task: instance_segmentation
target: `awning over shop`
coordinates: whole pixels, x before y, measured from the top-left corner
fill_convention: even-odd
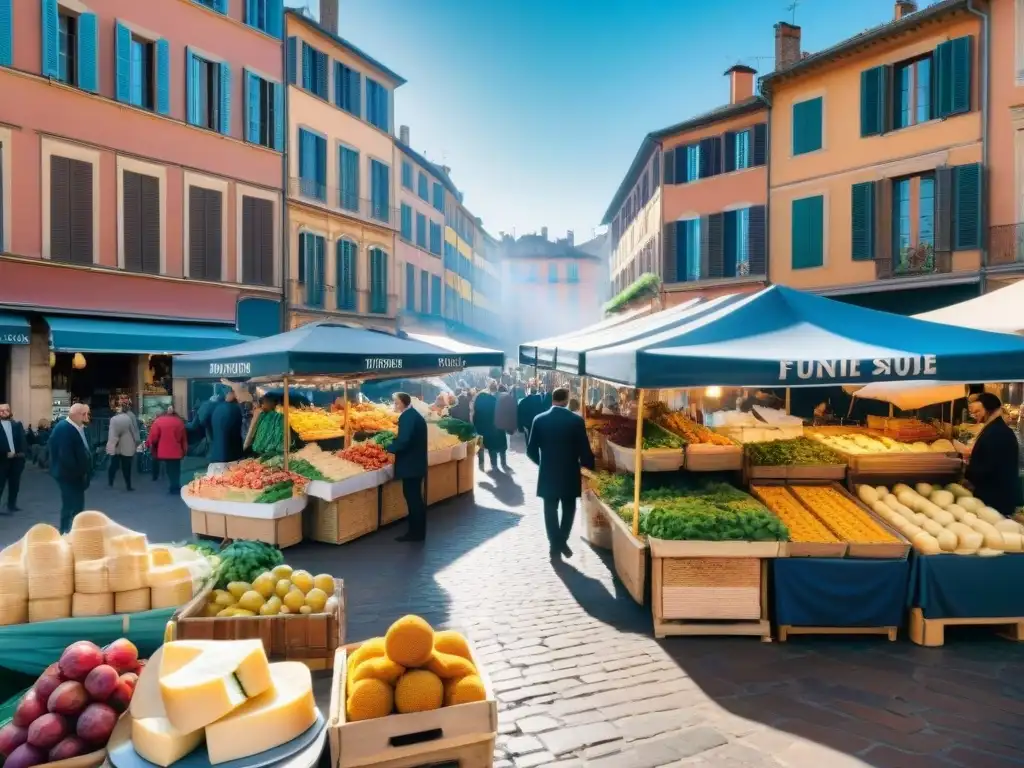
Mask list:
[[[31,328],[28,320],[24,317],[3,312],[0,312],[0,343],[5,345],[26,344],[30,344]]]
[[[201,351],[248,341],[251,337],[238,334],[233,327],[198,324],[125,321],[76,317],[48,316],[46,320],[50,328],[52,350],[64,352],[145,354],[179,354]]]
[[[502,367],[504,363],[504,354],[497,351],[465,343],[445,335],[441,335],[414,333],[407,333],[407,338],[445,350],[452,355],[474,360],[487,359],[498,360],[497,355],[501,355],[501,361],[485,364],[492,367]],[[476,367],[484,364],[475,362],[471,367]]]
[[[519,346],[519,365],[536,366],[542,369],[552,369],[557,367],[559,349],[565,348],[580,338],[622,325],[639,317],[650,314],[649,306],[613,315],[597,323],[569,333],[525,343]],[[578,373],[578,356],[571,354],[561,355],[565,360],[564,364],[574,370],[559,369],[569,373]]]
[[[455,371],[470,367],[503,367],[503,352],[469,346],[447,339],[443,347],[403,334],[325,321],[308,324],[296,329],[267,338],[184,356],[175,360],[175,375],[184,378],[218,378],[222,377],[269,380],[287,376],[301,377],[338,376],[396,377],[426,375]]]
[[[703,386],[798,387],[910,380],[927,381],[1024,381],[1024,339],[1010,335],[936,324],[853,306],[777,285],[756,293],[710,300],[692,309],[692,314],[670,328],[587,353],[587,373],[598,378],[647,389]]]

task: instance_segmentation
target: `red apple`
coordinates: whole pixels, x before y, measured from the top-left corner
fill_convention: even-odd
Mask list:
[[[67,736],[49,751],[49,761],[54,762],[71,758],[89,753],[89,748],[82,739],[76,736]]]
[[[38,678],[33,687],[36,693],[41,700],[46,701],[52,693],[63,681],[58,664],[54,663]]]
[[[61,674],[68,680],[82,681],[92,669],[104,662],[103,653],[98,646],[88,641],[79,641],[67,647],[58,662]]]
[[[105,702],[119,713],[128,709],[134,692],[132,687],[129,683],[119,681],[114,690]]]
[[[4,763],[4,768],[29,768],[47,762],[48,757],[46,751],[26,743],[16,748],[6,759]]]
[[[12,720],[14,724],[20,727],[26,728],[35,720],[47,711],[47,702],[39,697],[33,688],[23,696],[18,705]]]
[[[47,709],[51,712],[68,716],[76,716],[89,704],[89,695],[82,683],[75,681],[66,681],[56,688],[47,702]]]
[[[16,725],[12,722],[4,726],[0,731],[0,755],[9,756],[16,748],[27,742],[28,729]]]
[[[41,749],[48,750],[53,747],[67,735],[67,724],[61,714],[47,713],[36,720],[29,726],[27,739],[28,743]]]
[[[94,701],[105,701],[110,695],[118,684],[119,678],[117,671],[112,667],[106,664],[101,664],[90,671],[85,680],[84,687]]]
[[[104,662],[112,667],[120,674],[135,670],[139,660],[137,647],[129,640],[121,638],[108,645],[103,652]]]
[[[83,712],[79,718],[76,730],[78,736],[88,743],[100,746],[106,744],[117,722],[118,714],[112,707],[102,703],[91,703]]]

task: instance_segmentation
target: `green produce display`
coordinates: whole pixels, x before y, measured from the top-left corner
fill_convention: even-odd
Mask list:
[[[645,419],[643,423],[642,442],[642,449],[682,449],[686,443],[678,436],[660,426],[651,420]],[[599,429],[607,438],[611,442],[624,447],[632,448],[635,444],[636,420],[619,417],[614,417]]]
[[[289,480],[276,483],[265,488],[254,501],[254,503],[270,504],[290,498],[294,495],[294,483]]]
[[[190,549],[207,557],[216,556],[220,555],[218,548],[209,542],[205,541],[194,541],[185,546]]]
[[[284,441],[284,420],[282,412],[273,411],[260,413],[251,447],[254,453],[259,456],[271,456],[283,453]],[[292,448],[295,444],[294,435],[292,437]]]
[[[331,482],[331,479],[324,475],[309,462],[303,459],[289,457],[288,470],[303,477],[313,480]],[[284,461],[283,456],[279,455],[268,458],[262,461],[265,466],[284,469]]]
[[[280,550],[262,542],[246,540],[236,540],[220,551],[221,565],[217,577],[216,588],[225,589],[230,582],[242,582],[251,583],[256,577],[280,564],[284,563],[284,556]]]
[[[833,465],[844,464],[846,459],[820,442],[804,437],[794,439],[749,443],[745,445],[745,453],[751,465],[758,466],[788,466]]]
[[[370,440],[386,450],[390,444],[396,439],[397,435],[391,431],[381,431],[372,436]]]
[[[454,436],[458,437],[461,442],[467,442],[475,437],[477,433],[471,424],[461,420],[449,417],[444,417],[438,421],[438,426],[443,430]]]

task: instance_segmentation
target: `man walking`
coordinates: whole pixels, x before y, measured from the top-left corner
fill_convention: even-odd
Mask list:
[[[395,410],[399,413],[397,436],[386,449],[395,455],[395,479],[402,481],[403,494],[408,508],[408,528],[406,533],[396,539],[401,542],[421,542],[425,540],[426,526],[426,506],[423,494],[423,481],[427,472],[427,426],[425,420],[411,405],[411,395],[399,391],[393,397]]]
[[[25,463],[25,458],[28,448],[24,426],[18,421],[13,420],[10,404],[0,404],[0,498],[6,485],[7,491],[6,515],[18,511],[17,502],[21,476]]]
[[[175,412],[173,406],[169,406],[165,413],[156,418],[150,427],[146,444],[150,450],[154,466],[158,466],[158,462],[163,464],[169,485],[168,494],[179,494],[181,489],[181,463],[187,452],[188,447],[185,423]]]
[[[89,485],[92,472],[91,451],[85,431],[90,415],[90,408],[81,402],[71,406],[68,417],[55,425],[48,443],[50,467],[50,473],[57,481],[61,496],[60,533],[69,533],[75,515],[83,511],[85,504],[84,494]]]
[[[140,436],[137,420],[131,412],[127,401],[122,401],[118,406],[118,413],[110,419],[106,451],[109,457],[108,478],[108,486],[113,488],[114,481],[119,468],[125,481],[126,489],[132,492],[132,463],[135,458],[140,440]]]
[[[572,552],[567,543],[574,521],[576,502],[582,491],[580,468],[594,469],[595,458],[591,450],[583,418],[568,410],[569,392],[566,388],[556,388],[552,394],[552,407],[535,418],[529,431],[528,456],[539,468],[537,495],[543,500],[545,521],[551,558],[555,559],[561,555],[571,558]],[[561,504],[561,521],[557,513]]]

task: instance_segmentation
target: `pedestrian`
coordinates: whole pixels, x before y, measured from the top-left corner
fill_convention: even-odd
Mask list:
[[[18,511],[17,502],[21,475],[23,471],[28,447],[25,430],[21,422],[14,420],[10,404],[0,404],[0,498],[6,485],[7,491],[6,515]]]
[[[90,407],[83,403],[76,403],[71,406],[67,418],[54,425],[48,444],[50,472],[58,484],[61,496],[60,529],[61,534],[70,532],[73,518],[85,508],[85,492],[89,485],[93,469],[90,445],[84,429],[90,418]]]
[[[411,405],[411,395],[399,391],[393,397],[395,411],[399,413],[397,436],[386,449],[395,455],[394,479],[401,480],[403,493],[408,509],[408,528],[405,534],[396,539],[401,542],[424,542],[426,531],[426,506],[423,494],[423,484],[427,471],[427,447],[428,441],[426,420]]]
[[[477,432],[482,438],[484,449],[490,457],[491,471],[497,470],[499,457],[504,457],[508,446],[507,435],[496,426],[495,420],[497,404],[498,384],[493,378],[489,383],[487,390],[480,392],[473,403],[473,425]],[[479,467],[482,471],[484,467],[484,459],[482,451],[478,456]]]
[[[242,413],[234,390],[229,388],[225,394],[205,410],[201,407],[195,420],[189,425],[189,429],[203,430],[209,441],[207,457],[209,464],[208,473],[217,474],[226,469],[227,465],[241,459],[243,454]]]
[[[535,382],[531,380],[529,392],[518,404],[517,409],[517,424],[519,428],[524,434],[528,443],[530,429],[535,418],[545,410],[543,397]]]
[[[166,411],[155,419],[150,428],[146,443],[151,453],[155,466],[158,462],[163,465],[169,483],[168,494],[179,494],[181,487],[181,463],[188,450],[187,434],[184,421],[176,414],[173,406],[169,406]]]
[[[592,452],[583,419],[568,410],[569,392],[564,388],[557,388],[552,393],[552,407],[536,417],[531,427],[527,455],[539,468],[537,494],[543,501],[544,516],[551,558],[555,559],[561,555],[571,558],[572,552],[567,543],[574,522],[576,503],[582,492],[580,468],[594,469],[595,458]],[[561,505],[561,520],[558,513]]]
[[[126,402],[118,403],[116,415],[110,419],[106,451],[110,458],[107,475],[108,486],[112,488],[116,474],[119,468],[125,481],[126,490],[132,491],[132,463],[136,455],[141,440],[137,421],[130,412],[130,407]]]
[[[469,423],[471,419],[470,397],[466,389],[464,388],[459,391],[455,404],[449,408],[449,417]]]
[[[505,384],[499,386],[496,400],[495,413],[495,427],[504,434],[506,447],[507,449],[507,439],[517,431],[517,402],[514,396],[509,391]],[[506,451],[501,451],[498,455],[505,470],[508,470]]]
[[[45,469],[48,468],[48,455],[47,444],[51,431],[49,419],[44,418],[39,420],[35,431],[28,430],[26,437],[28,444],[28,458],[38,466]]]

